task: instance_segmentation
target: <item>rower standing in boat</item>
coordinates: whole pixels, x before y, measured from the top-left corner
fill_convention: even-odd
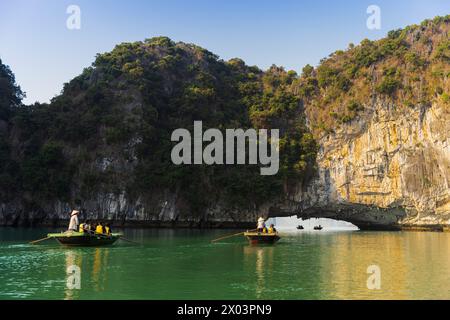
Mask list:
[[[68,231],[72,231],[77,232],[78,230],[79,221],[78,218],[79,211],[75,210],[73,210],[71,214],[70,222],[69,224]]]
[[[258,221],[257,222],[257,232],[263,232],[266,227],[265,225],[265,221],[266,221],[263,217],[259,217]]]

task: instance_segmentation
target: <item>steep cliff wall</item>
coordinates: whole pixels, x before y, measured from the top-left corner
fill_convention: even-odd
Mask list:
[[[439,230],[450,224],[450,39],[450,16],[425,21],[420,25],[390,32],[387,38],[376,41],[365,40],[358,46],[350,45],[348,50],[334,52],[316,68],[305,66],[301,76],[275,66],[264,72],[236,58],[225,62],[206,50],[191,44],[175,43],[164,37],[118,45],[112,52],[99,55],[93,65],[65,86],[63,93],[47,105],[19,106],[21,94],[19,89],[13,104],[10,99],[0,100],[0,225],[41,224],[66,223],[70,210],[76,206],[82,210],[81,219],[107,219],[123,225],[205,227],[251,226],[258,216],[326,217],[345,220],[367,229],[427,228]],[[280,173],[273,177],[261,177],[256,166],[176,166],[170,161],[171,133],[176,128],[191,128],[194,120],[202,120],[206,128],[280,128]],[[14,84],[12,73],[5,68],[9,84]]]
[[[450,165],[449,143],[450,131],[450,43],[449,39],[450,21],[448,16],[425,21],[420,24],[390,32],[386,38],[373,42],[365,39],[358,47],[350,46],[347,51],[337,51],[313,70],[309,68],[307,73],[300,79],[299,92],[313,84],[304,100],[309,122],[321,149],[317,157],[318,177],[306,188],[301,188],[284,207],[279,207],[280,212],[295,212],[302,216],[327,216],[350,221],[364,228],[440,228],[450,223]]]
[[[450,108],[434,104],[429,108],[420,108],[399,112],[395,106],[385,101],[376,101],[372,106],[368,106],[372,114],[370,120],[361,119],[350,126],[345,126],[321,140],[321,149],[318,159],[318,176],[307,189],[296,193],[284,206],[279,206],[278,211],[282,214],[295,213],[303,217],[327,217],[349,221],[363,228],[389,228],[426,227],[433,228],[437,226],[450,224]],[[277,213],[277,208],[272,208],[273,215]]]
[[[287,176],[298,182],[308,176],[314,163],[317,147],[312,135],[308,133],[299,99],[286,88],[297,79],[297,74],[275,66],[264,72],[257,68],[248,66],[240,59],[222,60],[210,52],[193,44],[175,43],[164,36],[133,43],[122,43],[110,52],[98,55],[93,65],[64,86],[62,94],[54,98],[51,103],[11,108],[13,112],[7,132],[7,146],[0,145],[0,183],[0,200],[0,223],[9,225],[51,223],[67,219],[67,214],[74,206],[81,209],[83,219],[111,219],[118,223],[147,225],[214,226],[241,225],[254,220],[256,215],[271,201],[283,195],[283,181]],[[254,165],[176,165],[171,160],[171,150],[176,143],[170,140],[175,129],[183,128],[192,131],[193,123],[201,119],[204,132],[210,128],[279,128],[282,145],[279,176],[261,176],[259,167]]]

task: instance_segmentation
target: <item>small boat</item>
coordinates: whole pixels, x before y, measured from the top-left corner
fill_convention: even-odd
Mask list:
[[[322,230],[323,228],[320,224],[319,226],[315,226],[314,229],[315,230]]]
[[[67,246],[98,246],[111,245],[115,243],[122,235],[118,233],[114,233],[110,235],[96,234],[85,233],[75,232],[66,232],[62,233],[52,233],[47,235],[48,238],[52,238],[57,240],[61,244]]]
[[[251,232],[245,232],[244,234],[247,238],[251,244],[273,244],[279,240],[280,240],[280,238],[277,233],[271,233]]]
[[[301,225],[298,225],[297,228],[298,230],[302,230],[305,228]]]

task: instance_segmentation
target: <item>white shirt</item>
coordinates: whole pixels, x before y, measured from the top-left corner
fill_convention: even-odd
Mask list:
[[[71,216],[68,230],[73,230],[78,231],[77,228],[79,224],[78,218],[77,215],[72,215],[74,216]]]
[[[258,228],[261,229],[265,227],[265,220],[263,218],[259,218],[261,219],[258,219]]]

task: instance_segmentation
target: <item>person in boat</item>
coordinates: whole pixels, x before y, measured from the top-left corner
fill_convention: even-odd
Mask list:
[[[109,223],[106,223],[105,226],[105,232],[107,235],[111,235],[112,233],[111,228]]]
[[[90,233],[92,229],[92,225],[91,221],[87,220],[86,222],[85,229],[86,232]]]
[[[266,229],[265,223],[265,219],[263,217],[259,217],[258,221],[257,222],[257,232],[264,232],[265,227]]]
[[[95,233],[100,234],[105,234],[105,229],[102,223],[100,222],[99,221],[96,227],[95,232]]]
[[[85,233],[87,228],[87,224],[88,223],[84,222],[79,225],[79,229],[78,232],[81,233]]]
[[[270,234],[273,234],[277,232],[277,231],[274,226],[274,224],[271,224],[268,230],[269,235]]]
[[[77,232],[78,230],[79,222],[78,217],[79,211],[75,210],[74,209],[71,213],[71,216],[69,224],[68,231],[72,231]]]
[[[100,221],[97,224],[96,228],[95,226],[95,233],[104,234],[106,234],[106,231],[105,224]]]

